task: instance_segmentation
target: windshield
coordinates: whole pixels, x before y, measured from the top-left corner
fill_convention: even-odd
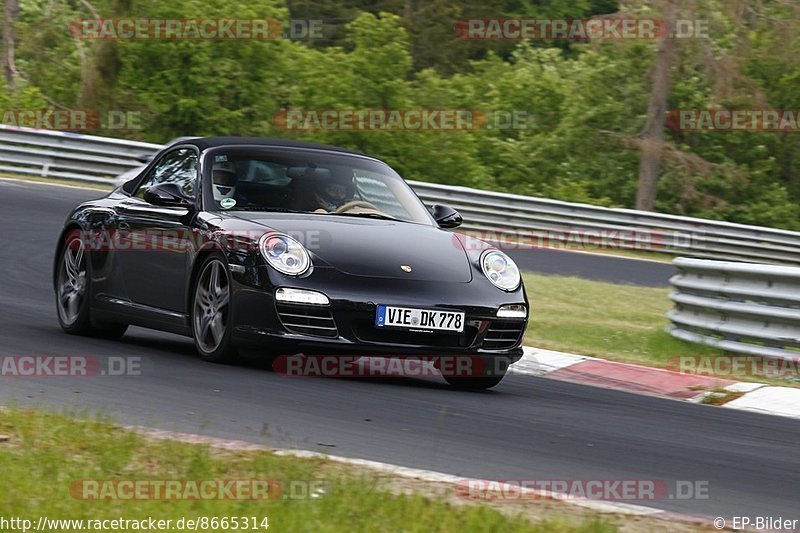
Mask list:
[[[428,224],[433,222],[425,207],[401,177],[385,164],[371,159],[348,155],[301,149],[244,147],[234,148],[229,147],[210,150],[204,163],[206,183],[210,183],[207,204],[218,210],[234,210],[298,212],[331,215],[373,217]]]

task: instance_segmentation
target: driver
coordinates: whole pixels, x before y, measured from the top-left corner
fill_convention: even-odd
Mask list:
[[[315,187],[315,198],[318,208],[332,212],[348,202],[352,201],[355,193],[355,186],[353,180],[352,175],[339,174],[335,174],[330,177],[317,180]]]
[[[213,164],[212,171],[212,188],[214,199],[218,202],[226,198],[233,198],[235,194],[236,190],[237,177],[235,167],[231,161],[220,161]]]

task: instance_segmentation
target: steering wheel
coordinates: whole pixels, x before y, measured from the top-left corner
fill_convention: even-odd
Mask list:
[[[357,207],[362,208],[373,209],[377,211],[380,211],[375,205],[369,202],[361,200],[355,200],[346,203],[336,209],[336,210],[332,212],[337,214],[345,212]]]

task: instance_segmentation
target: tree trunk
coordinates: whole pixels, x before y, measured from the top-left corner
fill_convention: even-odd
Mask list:
[[[2,68],[8,89],[13,90],[15,86],[15,80],[17,73],[15,62],[15,42],[16,36],[14,31],[14,27],[19,15],[19,0],[5,0],[3,31],[3,41]]]
[[[671,69],[673,62],[675,50],[675,40],[669,33],[675,29],[676,7],[676,0],[666,0],[664,19],[668,29],[659,44],[653,74],[651,98],[648,108],[647,122],[641,136],[641,155],[636,202],[636,209],[653,211],[657,194],[661,157],[663,148],[667,101],[671,85]]]
[[[79,106],[85,109],[95,109],[96,103],[96,90],[98,75],[96,64],[96,58],[98,46],[98,42],[94,41],[83,41],[80,37],[76,37],[75,42],[78,52],[80,64],[80,81],[76,100]],[[89,0],[79,0],[82,5],[90,12],[92,17],[99,20],[101,16],[99,12]]]
[[[86,43],[76,39],[80,64],[80,80],[77,98],[78,106],[85,109],[94,109],[96,102],[96,84],[97,72],[95,66],[95,43]]]

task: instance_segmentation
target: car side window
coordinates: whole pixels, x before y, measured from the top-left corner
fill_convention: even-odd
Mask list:
[[[192,198],[195,194],[197,179],[198,155],[191,149],[186,148],[174,150],[165,155],[147,174],[134,195],[142,199],[147,189],[157,184],[170,182],[179,184],[185,195]]]

